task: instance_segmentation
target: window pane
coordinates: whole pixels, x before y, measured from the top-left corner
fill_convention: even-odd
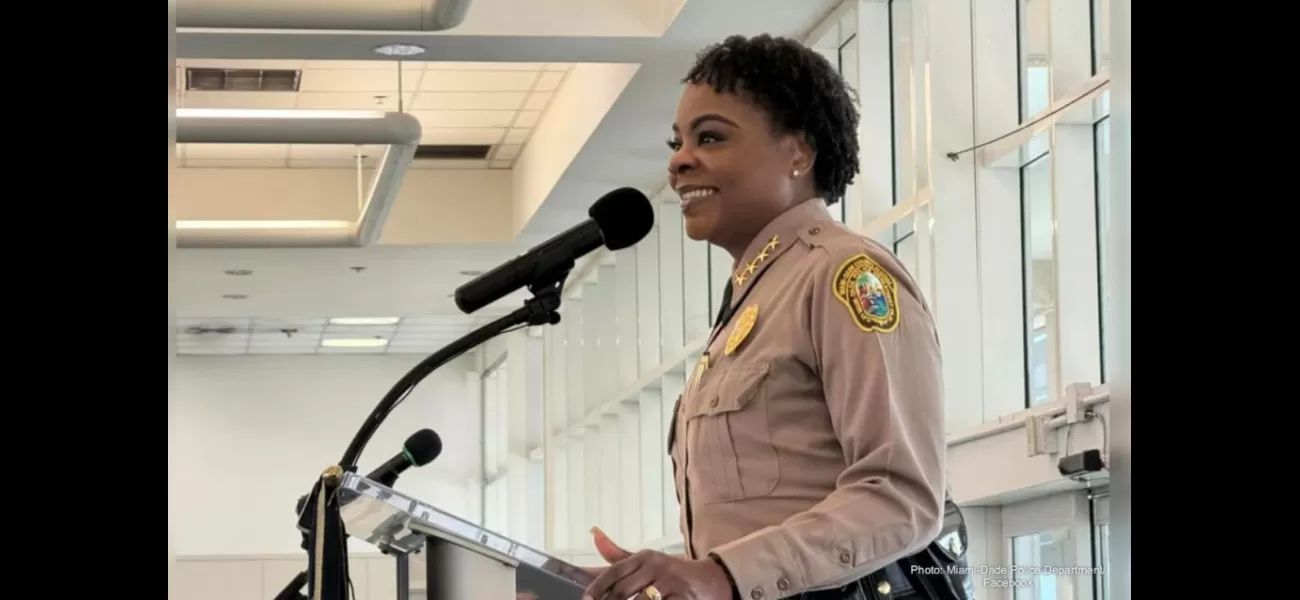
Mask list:
[[[1093,0],[1092,4],[1093,8],[1092,13],[1094,40],[1094,71],[1099,72],[1109,68],[1110,58],[1110,0]]]
[[[1020,19],[1021,65],[1022,80],[1021,87],[1022,121],[1047,109],[1051,100],[1050,77],[1051,54],[1050,49],[1050,0],[1022,0],[1020,4]]]
[[[919,249],[918,244],[918,238],[915,233],[914,225],[916,216],[914,215],[894,225],[894,238],[893,251],[907,269],[909,274],[915,279],[919,277],[918,272]]]
[[[1066,552],[1070,537],[1068,529],[1063,528],[1012,538],[1012,562],[1015,568],[1014,579],[1017,583],[1013,587],[1013,600],[1065,600],[1073,597],[1070,577],[1056,575],[1052,569],[1043,569],[1042,567],[1062,568],[1066,566]]]
[[[1054,241],[1055,232],[1052,191],[1052,158],[1048,154],[1022,168],[1022,237],[1024,244],[1024,275],[1026,295],[1026,338],[1028,361],[1028,376],[1027,407],[1047,401],[1059,387],[1054,381],[1056,300]]]

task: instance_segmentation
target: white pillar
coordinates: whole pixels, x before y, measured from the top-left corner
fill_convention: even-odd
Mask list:
[[[1026,337],[1027,331],[1024,257],[1027,245],[1022,230],[1022,197],[1020,164],[980,166],[976,184],[980,320],[982,393],[979,422],[988,421],[1023,409],[1026,405]],[[1021,85],[1016,3],[1003,0],[972,0],[972,15],[975,34],[972,68],[976,76],[976,140],[981,142],[993,139],[1017,128],[1021,121],[1020,101]],[[979,165],[975,155],[971,154],[961,159]]]
[[[1111,0],[1110,26],[1111,36],[1110,56],[1112,72],[1111,105],[1111,138],[1112,182],[1108,241],[1108,283],[1110,300],[1107,333],[1108,374],[1111,391],[1110,415],[1113,429],[1110,450],[1111,494],[1110,557],[1111,589],[1107,597],[1116,600],[1130,600],[1131,594],[1131,165],[1132,90],[1131,7],[1129,0]]]
[[[944,377],[948,429],[957,429],[985,422],[982,354],[983,350],[978,226],[977,165],[969,156],[954,162],[945,155],[975,145],[975,100],[972,66],[972,4],[934,0],[914,0],[911,5],[914,55],[912,120],[917,126],[912,138],[917,195],[930,194],[933,282],[929,300],[937,322],[945,359]]]

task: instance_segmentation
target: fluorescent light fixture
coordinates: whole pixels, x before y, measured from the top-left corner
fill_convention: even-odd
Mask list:
[[[388,56],[405,57],[421,55],[427,51],[425,47],[417,44],[401,43],[394,43],[381,45],[373,48],[374,52],[381,55]]]
[[[180,108],[176,110],[178,118],[224,118],[228,119],[245,118],[285,119],[289,118],[298,119],[345,119],[368,118],[384,118],[385,113],[381,111],[313,110],[257,109],[210,109]]]
[[[400,321],[400,317],[337,317],[329,319],[329,323],[333,325],[358,325],[381,326],[392,325],[396,324]]]
[[[373,338],[341,338],[325,339],[321,341],[321,346],[329,348],[370,348],[383,347],[388,344],[388,340],[381,337],[375,337]]]
[[[329,220],[178,220],[175,228],[183,230],[273,230],[296,229],[343,229],[352,227],[352,223],[347,221]]]

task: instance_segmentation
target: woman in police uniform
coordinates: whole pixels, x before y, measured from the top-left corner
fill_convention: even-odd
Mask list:
[[[686,234],[727,251],[736,261],[713,334],[679,402],[669,436],[686,555],[620,551],[597,532],[598,545],[609,562],[586,591],[591,600],[625,600],[632,596],[702,600],[805,598],[954,598],[969,590],[960,582],[909,577],[960,558],[964,543],[934,543],[944,532],[946,511],[944,417],[940,353],[933,319],[913,280],[890,251],[835,222],[826,207],[839,201],[858,172],[857,105],[839,74],[824,58],[795,41],[766,36],[732,37],[704,51],[688,74],[670,139],[669,181],[681,198]],[[947,534],[961,529],[950,517]]]

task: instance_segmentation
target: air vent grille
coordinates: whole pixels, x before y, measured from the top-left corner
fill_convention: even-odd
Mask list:
[[[492,149],[490,145],[419,145],[416,150],[414,158],[418,160],[485,160]]]
[[[187,91],[228,91],[251,92],[261,91],[282,92],[299,92],[301,70],[249,69],[188,68],[186,74]]]

